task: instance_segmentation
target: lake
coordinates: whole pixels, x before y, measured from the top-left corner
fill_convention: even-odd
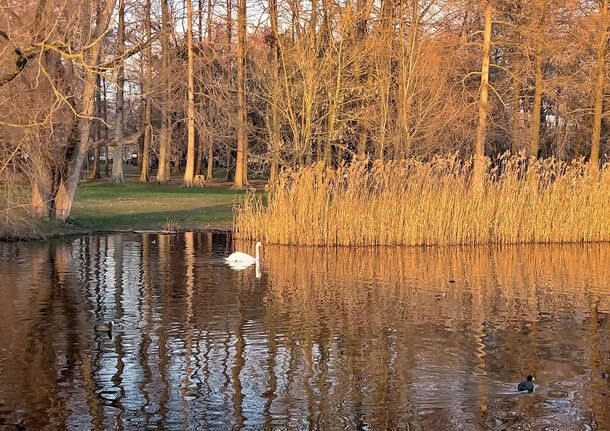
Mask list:
[[[35,242],[0,244],[0,430],[23,429],[75,430],[92,429],[277,429],[522,430],[610,430],[610,244],[427,248],[319,248],[263,246],[260,269],[231,270],[222,259],[235,249],[254,254],[254,244],[234,242],[225,234],[198,232],[172,235],[146,234],[118,234]],[[533,393],[517,394],[516,385],[533,373],[536,387]],[[117,323],[110,333],[95,328],[112,320]]]

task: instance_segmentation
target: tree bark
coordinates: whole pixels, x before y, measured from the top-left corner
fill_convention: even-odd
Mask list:
[[[106,141],[109,139],[109,132],[107,124],[108,117],[107,112],[107,103],[106,80],[102,75],[102,89],[104,102],[103,105],[104,132],[104,137]],[[105,160],[105,176],[109,178],[109,147],[105,146],[104,150]]]
[[[124,129],[124,64],[121,60],[118,71],[115,122],[115,140],[120,142],[123,139]],[[112,181],[116,183],[120,183],[124,182],[123,164],[123,146],[120,145],[113,148]],[[117,53],[119,57],[123,55],[124,49],[125,21],[125,13],[124,0],[119,0],[119,18],[117,40]]]
[[[99,146],[95,146],[94,149],[93,161],[93,165],[91,171],[89,175],[89,179],[93,179],[100,178],[99,162],[100,156],[100,150]],[[95,102],[95,116],[98,118],[101,116],[101,96],[100,92],[101,82],[101,78],[98,74],[96,81]],[[96,141],[101,140],[101,123],[99,119],[96,119],[95,122],[94,136]]]
[[[213,176],[214,154],[214,142],[212,137],[210,133],[207,134],[208,144],[207,171],[206,178],[206,182],[211,183],[213,182]],[[207,25],[206,23],[207,30],[207,34],[208,44],[212,47],[212,0],[208,0],[207,11]]]
[[[608,27],[608,0],[603,0],[600,12],[600,32],[599,30],[600,39],[597,51],[597,72],[595,92],[595,100],[590,160],[589,159],[590,166],[594,169],[598,169],[599,165],[599,159],[601,135],[601,128],[603,109],[603,99],[604,83],[605,65],[606,43]]]
[[[238,147],[236,163],[236,170],[234,184],[235,188],[244,188],[248,183],[247,175],[248,145],[247,114],[246,95],[246,82],[245,59],[246,51],[245,47],[246,39],[246,0],[238,0],[238,29],[237,52],[237,79],[238,101]]]
[[[169,53],[170,49],[169,42],[169,34],[170,30],[169,19],[169,11],[168,0],[161,0],[162,8],[162,63],[161,80],[165,88],[161,91],[160,104],[161,128],[160,133],[159,156],[157,174],[157,183],[166,183],[169,178],[169,156],[171,129],[169,122],[168,113],[170,90],[170,68]]]
[[[281,146],[280,135],[279,112],[279,104],[281,95],[280,82],[279,50],[278,15],[277,0],[268,0],[269,13],[273,38],[272,51],[272,95],[269,108],[271,112],[269,128],[270,135],[269,137],[271,157],[271,164],[270,181],[273,182],[276,178],[278,169]],[[317,11],[316,4],[316,0],[312,0],[311,33],[310,37],[315,40],[315,26]]]
[[[545,0],[538,0],[538,20],[536,28],[536,60],[535,81],[534,104],[532,114],[532,120],[530,134],[530,140],[528,148],[528,157],[537,159],[539,150],[540,142],[541,105],[542,98],[543,74],[543,32],[542,23],[544,16]]]
[[[488,109],[488,92],[489,72],[490,54],[492,21],[492,1],[488,0],[485,9],[485,22],[482,61],[480,90],[479,109],[479,120],[476,137],[474,157],[473,184],[477,187],[482,186],[485,170],[485,151],[486,129],[486,124]]]
[[[146,48],[147,63],[144,89],[145,93],[144,104],[145,102],[145,115],[144,119],[145,127],[141,163],[140,182],[149,182],[150,150],[152,140],[151,107],[152,102],[151,98],[152,84],[152,51],[150,43]],[[150,40],[152,35],[151,28],[151,0],[146,0],[146,25],[147,39]]]
[[[419,5],[418,1],[414,1],[412,6],[410,24],[408,31],[408,45],[401,44],[401,51],[400,72],[398,100],[400,135],[397,141],[397,149],[395,157],[398,159],[409,156],[411,152],[412,140],[412,116],[413,92],[412,87],[416,56],[417,36],[420,18],[419,15]],[[404,20],[405,19],[401,19],[401,27]],[[401,34],[405,32],[401,30]]]
[[[517,153],[519,151],[520,129],[520,110],[521,88],[521,70],[519,60],[517,55],[514,56],[515,68],[513,78],[513,107],[512,130],[512,149],[513,153]]]
[[[187,156],[184,180],[185,187],[192,187],[194,178],[195,156],[195,130],[194,117],[195,113],[194,104],[194,86],[193,55],[192,12],[192,0],[186,0],[187,8],[187,39],[188,61],[188,88],[187,125]]]

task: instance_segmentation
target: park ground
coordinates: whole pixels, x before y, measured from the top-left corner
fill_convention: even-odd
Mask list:
[[[214,182],[204,187],[184,188],[182,176],[174,176],[167,184],[147,183],[139,183],[137,173],[133,168],[126,171],[125,182],[120,184],[113,183],[106,177],[82,182],[77,191],[70,218],[66,224],[48,220],[36,228],[43,237],[52,237],[73,234],[83,234],[97,232],[209,230],[230,230],[232,226],[232,210],[234,202],[244,195],[245,191],[232,188],[232,183],[224,182],[224,172],[218,172]],[[265,181],[255,179],[250,182],[252,187],[260,190],[264,189]]]

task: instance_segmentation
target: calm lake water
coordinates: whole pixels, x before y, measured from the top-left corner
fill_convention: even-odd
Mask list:
[[[330,249],[263,246],[260,273],[253,267],[237,272],[226,266],[222,258],[235,248],[253,253],[253,244],[232,244],[224,234],[190,233],[178,235],[115,235],[19,244],[0,244],[0,430],[23,429],[75,430],[94,429],[332,429],[475,430],[610,430],[610,245],[431,248],[380,248]],[[537,387],[533,394],[516,394],[516,385],[530,373],[535,375]],[[111,336],[94,328],[113,319],[118,323]]]

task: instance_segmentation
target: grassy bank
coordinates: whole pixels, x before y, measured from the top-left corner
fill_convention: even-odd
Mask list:
[[[213,227],[230,228],[232,219],[232,203],[244,193],[227,187],[183,188],[179,183],[165,185],[132,183],[114,184],[107,181],[97,180],[82,184],[78,189],[71,214],[75,227],[93,231],[148,229],[161,230],[169,219],[184,229],[199,229]]]
[[[131,177],[125,184],[114,184],[107,179],[87,181],[79,186],[72,209],[70,222],[66,223],[50,220],[34,220],[27,216],[27,207],[12,213],[12,223],[0,229],[0,238],[11,239],[29,239],[42,237],[103,231],[164,230],[167,224],[171,224],[173,229],[184,230],[215,229],[231,229],[233,201],[243,196],[244,192],[232,189],[229,184],[219,184],[203,188],[183,188],[181,180],[173,180],[169,184],[161,185],[155,183],[141,184]]]
[[[542,160],[528,166],[524,157],[502,158],[486,177],[482,189],[473,189],[470,182],[471,162],[465,163],[454,157],[440,158],[427,162],[412,160],[397,162],[353,163],[348,167],[330,169],[319,165],[290,172],[284,172],[270,189],[266,206],[256,196],[249,196],[237,210],[234,223],[234,233],[237,238],[263,240],[270,243],[310,245],[442,245],[498,243],[552,243],[610,241],[610,164],[606,163],[601,172],[591,173],[585,164],[578,162],[568,164],[552,160]]]

